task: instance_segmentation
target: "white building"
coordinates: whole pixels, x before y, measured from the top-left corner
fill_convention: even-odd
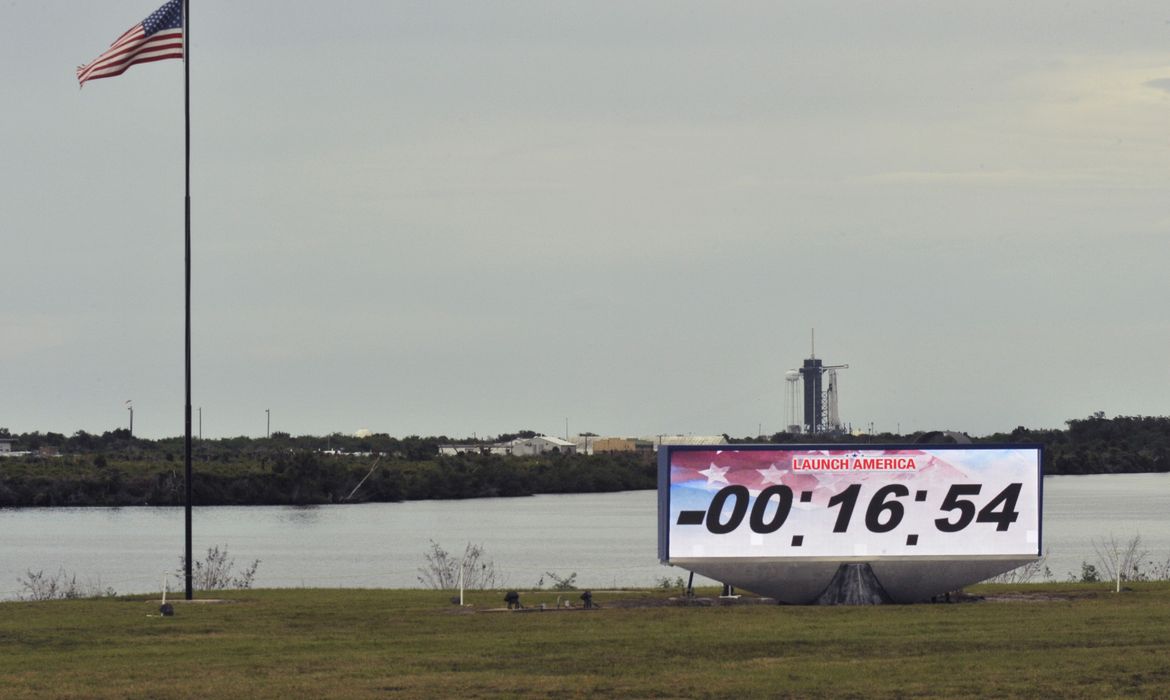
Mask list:
[[[577,445],[573,442],[554,437],[540,435],[532,438],[519,438],[511,442],[511,454],[519,456],[526,456],[550,453],[576,453]]]
[[[666,445],[690,445],[711,446],[728,445],[727,439],[720,435],[714,436],[692,435],[656,435],[654,436],[647,436],[642,439],[652,442],[656,447]]]
[[[491,454],[506,455],[511,454],[511,443],[494,444],[492,443],[475,443],[473,444],[460,444],[438,445],[438,451],[439,455],[450,456],[460,454]]]
[[[540,435],[532,438],[518,438],[505,443],[486,443],[439,445],[439,455],[474,454],[485,454],[527,456],[555,453],[577,453],[577,444],[550,436]]]

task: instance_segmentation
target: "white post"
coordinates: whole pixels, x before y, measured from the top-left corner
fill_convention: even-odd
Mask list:
[[[461,607],[464,606],[464,569],[465,561],[461,559],[459,574],[459,603]]]
[[[167,574],[165,571],[162,576],[162,599],[161,603],[164,605],[166,604],[166,598],[168,590],[167,579]]]

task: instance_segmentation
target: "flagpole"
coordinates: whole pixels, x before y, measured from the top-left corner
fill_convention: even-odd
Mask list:
[[[189,84],[190,49],[189,14],[189,0],[184,0],[183,5],[184,110],[185,114],[185,440],[184,444],[185,478],[185,598],[190,601],[193,597],[192,578],[192,427],[191,376],[191,232],[190,217],[191,211],[190,188],[190,107]]]

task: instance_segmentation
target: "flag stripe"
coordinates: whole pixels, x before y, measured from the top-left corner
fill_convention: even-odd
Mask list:
[[[88,80],[120,75],[132,65],[170,58],[183,58],[183,36],[181,30],[160,32],[148,38],[142,36],[141,28],[138,28],[137,34],[120,44],[116,44],[90,64],[78,69],[78,79],[83,84]]]
[[[133,65],[174,58],[184,59],[184,34],[181,24],[181,4],[176,0],[172,0],[146,19],[125,32],[104,52],[92,62],[77,69],[79,84],[83,85],[89,80],[119,76]]]
[[[138,57],[132,62],[98,73],[92,74],[84,78],[82,82],[102,78],[115,77],[124,73],[127,69],[133,65],[148,63],[163,60],[177,58],[183,58],[181,53],[177,55],[162,55],[142,57]]]

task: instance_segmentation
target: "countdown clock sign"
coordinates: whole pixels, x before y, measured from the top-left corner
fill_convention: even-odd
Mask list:
[[[762,575],[761,563],[786,564],[772,569],[791,579],[801,578],[801,570],[792,566],[802,561],[821,563],[817,571],[833,571],[825,562],[951,562],[949,572],[1006,570],[1040,556],[1041,456],[1037,446],[902,446],[843,449],[839,446],[737,446],[725,449],[684,446],[663,447],[659,456],[659,559],[699,571],[713,568],[727,582],[728,563],[740,561],[756,580]],[[899,580],[909,575],[904,566],[884,569]],[[985,561],[984,566],[954,566],[954,561]]]

